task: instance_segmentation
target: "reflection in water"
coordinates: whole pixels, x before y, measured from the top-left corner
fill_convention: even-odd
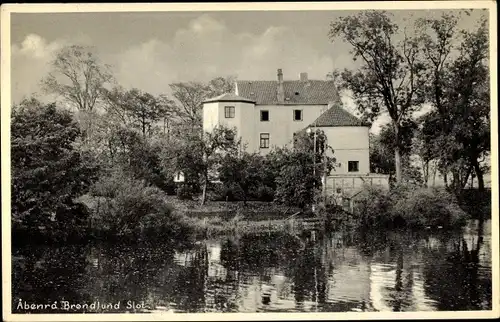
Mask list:
[[[471,222],[461,233],[421,233],[403,232],[351,234],[337,232],[328,234],[308,233],[298,236],[285,234],[230,236],[201,242],[181,248],[168,245],[146,245],[122,246],[101,244],[84,247],[35,247],[19,249],[14,252],[13,265],[13,311],[17,313],[27,312],[17,306],[19,300],[42,304],[65,300],[74,303],[122,303],[117,309],[82,309],[71,312],[228,312],[268,312],[321,311],[325,312],[372,311],[491,310],[491,240],[490,223]],[[125,306],[128,301],[144,304],[132,308]],[[36,309],[32,313],[57,312],[49,309]]]

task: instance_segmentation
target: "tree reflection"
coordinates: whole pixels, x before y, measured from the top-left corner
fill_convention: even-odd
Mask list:
[[[89,301],[88,295],[83,291],[84,287],[88,282],[88,277],[85,271],[87,264],[86,252],[89,248],[78,246],[67,246],[59,248],[41,247],[32,247],[14,250],[12,284],[12,309],[13,313],[51,313],[66,312],[59,310],[43,309],[29,310],[17,309],[20,299],[29,304],[51,304],[55,301],[67,300],[73,303],[81,303]]]
[[[456,235],[450,238],[440,238],[440,247],[428,250],[427,259],[424,268],[424,275],[426,280],[425,291],[428,296],[436,301],[439,310],[486,310],[491,309],[491,274],[489,270],[484,274],[480,274],[481,263],[478,255],[483,245],[483,226],[481,222],[477,232],[477,240],[470,250],[463,235]]]

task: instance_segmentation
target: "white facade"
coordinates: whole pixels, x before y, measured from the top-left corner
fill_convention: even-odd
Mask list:
[[[358,119],[342,108],[341,101],[333,81],[308,80],[307,73],[301,73],[297,80],[284,80],[282,70],[278,69],[276,81],[236,81],[235,93],[228,93],[205,101],[203,107],[203,130],[208,132],[218,125],[234,128],[248,152],[255,152],[265,155],[275,147],[292,146],[294,134],[311,128],[317,128],[323,131],[327,137],[328,145],[333,149],[336,160],[335,168],[330,174],[325,186],[330,193],[339,189],[343,191],[356,190],[364,184],[378,184],[382,181],[388,181],[379,175],[370,174],[369,149],[369,128]]]
[[[256,152],[265,155],[275,147],[291,146],[293,142],[293,134],[309,127],[314,127],[313,122],[328,109],[328,105],[257,105],[246,102],[230,102],[224,101],[207,103],[203,107],[203,125],[204,131],[210,131],[219,124],[231,128],[236,128],[237,134],[245,145],[248,152]],[[352,174],[366,175],[370,172],[369,165],[369,128],[365,126],[333,126],[331,127],[319,127],[327,137],[329,145],[333,148],[335,157],[337,161],[337,166],[331,175]],[[269,134],[269,147],[261,147],[260,142],[261,134]],[[349,171],[349,161],[358,162],[357,171]],[[261,121],[261,111],[267,111],[269,117],[268,121]],[[301,110],[302,120],[294,120],[295,110]],[[231,112],[226,118],[226,107],[234,110],[234,116]]]

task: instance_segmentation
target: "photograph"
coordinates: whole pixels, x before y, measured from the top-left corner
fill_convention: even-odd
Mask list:
[[[376,319],[499,317],[498,152],[496,7],[494,1],[394,1],[390,2],[95,4],[7,4],[1,6],[2,277],[4,321],[247,320]]]

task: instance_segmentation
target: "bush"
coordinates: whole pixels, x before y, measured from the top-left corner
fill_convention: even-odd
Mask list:
[[[122,173],[115,173],[114,175],[103,177],[91,188],[91,195],[96,199],[92,206],[92,228],[99,236],[115,236],[119,238],[138,237],[143,237],[154,238],[171,236],[179,232],[181,228],[179,224],[179,217],[175,215],[172,208],[166,204],[163,196],[163,192],[158,188],[146,185],[143,181],[138,181],[131,178],[127,177]]]
[[[274,200],[274,195],[275,191],[270,187],[266,186],[259,186],[256,191],[255,194],[255,198],[260,201],[269,201],[269,202]]]
[[[406,224],[411,227],[434,226],[449,226],[462,225],[467,216],[466,213],[459,207],[457,201],[453,196],[444,190],[431,188],[423,188],[415,190],[408,191],[404,198],[398,200],[394,203],[392,211],[394,217],[398,216],[403,219]]]
[[[192,188],[189,186],[185,184],[183,184],[178,187],[176,192],[177,196],[180,200],[192,200],[193,192]]]
[[[468,217],[466,213],[459,207],[456,199],[450,194],[444,190],[431,188],[420,188],[416,189],[409,186],[399,186],[389,191],[373,187],[366,187],[364,191],[356,197],[355,212],[359,217],[359,221],[362,226],[371,227],[392,227],[403,226],[416,228],[429,226],[433,227],[440,226],[446,227],[463,225]]]
[[[369,226],[387,226],[387,224],[393,220],[391,212],[392,204],[391,196],[389,195],[387,191],[377,187],[366,186],[360,194],[356,196],[354,210],[359,217],[360,223]]]

